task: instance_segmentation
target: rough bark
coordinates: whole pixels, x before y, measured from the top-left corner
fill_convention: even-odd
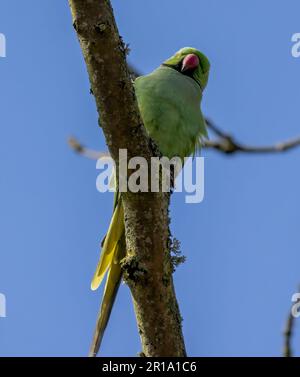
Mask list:
[[[142,344],[142,351],[145,356],[185,356],[185,349],[181,326],[181,319],[173,287],[172,272],[169,245],[169,218],[168,214],[169,194],[163,193],[127,193],[122,194],[124,204],[127,252],[127,256],[122,264],[124,278],[130,289],[132,294],[138,326]],[[146,158],[148,162],[153,155],[157,155],[156,148],[147,136],[140,117],[132,84],[126,62],[126,48],[119,34],[114,18],[110,0],[69,0],[74,26],[77,33],[88,71],[92,90],[96,103],[98,112],[101,117],[101,124],[110,153],[118,167],[118,159],[119,149],[127,149],[128,159],[135,156],[140,156]]]

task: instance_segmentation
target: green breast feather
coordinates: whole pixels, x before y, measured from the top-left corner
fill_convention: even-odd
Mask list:
[[[177,156],[183,158],[195,153],[201,145],[201,139],[207,135],[205,121],[201,112],[200,106],[202,95],[202,91],[198,83],[190,77],[184,75],[169,67],[161,66],[149,75],[137,78],[135,82],[135,88],[139,107],[145,127],[150,136],[157,144],[162,154],[170,158]]]

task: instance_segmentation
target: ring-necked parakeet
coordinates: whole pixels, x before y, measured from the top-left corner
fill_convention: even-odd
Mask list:
[[[206,125],[200,107],[203,91],[206,86],[208,79],[210,64],[206,56],[196,49],[187,47],[180,50],[173,56],[168,59],[158,68],[148,75],[139,77],[135,80],[134,85],[139,108],[145,127],[150,137],[154,140],[162,154],[169,158],[177,156],[183,159],[195,153],[201,146],[202,139],[207,136]],[[120,262],[126,255],[124,216],[120,193],[116,192],[113,214],[108,231],[102,245],[101,255],[91,285],[92,290],[97,290],[107,272],[106,282],[102,302],[95,332],[89,356],[95,356],[99,349],[102,339],[121,280],[122,274]]]

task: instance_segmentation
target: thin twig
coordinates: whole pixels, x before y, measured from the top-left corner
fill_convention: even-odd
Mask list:
[[[267,153],[278,153],[287,151],[295,148],[300,146],[300,137],[296,137],[292,139],[280,142],[273,145],[265,146],[251,146],[239,143],[230,135],[224,132],[217,128],[211,120],[207,120],[207,124],[210,129],[219,136],[219,139],[213,140],[206,140],[204,144],[204,149],[213,149],[217,151],[227,155],[232,154],[239,152],[244,153],[254,153],[258,154]],[[78,140],[71,136],[68,141],[71,148],[76,152],[88,158],[96,160],[102,157],[106,157],[109,155],[108,152],[102,152],[90,149],[81,144]]]
[[[283,356],[286,357],[293,357],[292,347],[291,343],[293,335],[294,323],[294,321],[295,319],[291,312],[287,319],[286,324],[283,335],[284,335],[284,343]]]
[[[237,152],[252,153],[274,153],[283,152],[300,146],[300,137],[296,137],[292,139],[280,142],[273,145],[265,146],[252,146],[244,144],[237,142],[235,138],[231,135],[223,131],[213,123],[210,119],[206,118],[207,127],[212,130],[220,139],[214,140],[208,140],[204,143],[206,148],[212,148],[226,154],[232,154]]]
[[[291,307],[286,323],[285,328],[283,333],[284,339],[283,356],[286,357],[293,357],[292,343],[292,339],[294,334],[295,324],[295,317],[292,312],[292,308]],[[300,292],[300,286],[299,284],[298,292]],[[293,305],[295,304],[293,301]]]
[[[108,157],[110,156],[109,152],[102,152],[94,150],[87,148],[80,143],[75,137],[69,137],[68,142],[69,146],[77,153],[85,157],[93,160],[97,160],[102,157]]]

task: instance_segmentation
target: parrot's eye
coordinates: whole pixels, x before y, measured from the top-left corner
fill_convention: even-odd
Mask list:
[[[182,60],[181,71],[181,72],[190,71],[196,69],[198,66],[199,68],[200,62],[198,56],[194,54],[189,54],[185,56],[186,57]]]

